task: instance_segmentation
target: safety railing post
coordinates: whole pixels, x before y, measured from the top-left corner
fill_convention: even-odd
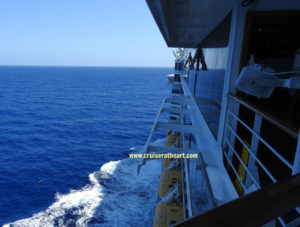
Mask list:
[[[227,129],[225,126],[225,132],[224,137],[225,137],[223,141],[223,147],[225,147],[225,139],[227,139],[229,140],[231,145],[234,147],[235,145],[235,136],[231,134],[232,133],[227,134]],[[228,107],[232,112],[238,116],[240,107],[240,104],[236,102],[229,102]],[[235,132],[237,128],[238,121],[234,119],[229,117],[228,113],[227,112],[227,116],[226,120],[228,124]],[[227,160],[227,165],[229,164],[228,161],[230,160],[232,163],[233,154],[232,150],[228,149],[228,156],[229,160]],[[228,138],[227,137],[228,135]]]
[[[294,175],[300,172],[300,135],[299,137],[300,133],[300,131],[299,129],[298,138],[297,146],[296,150],[294,162],[292,172],[293,176]]]
[[[256,165],[255,164],[255,159],[251,156],[249,156],[248,165],[249,170],[254,176],[256,180],[256,182],[259,182],[258,169]],[[261,126],[263,118],[259,115],[260,114],[255,113],[255,117],[254,122],[253,131],[257,133],[257,135],[260,135]],[[258,148],[259,143],[259,139],[255,136],[254,137],[252,133],[251,144],[250,149],[256,157]],[[253,183],[251,177],[250,179],[249,174],[247,174],[246,176],[246,180],[245,184],[247,188],[248,187]]]

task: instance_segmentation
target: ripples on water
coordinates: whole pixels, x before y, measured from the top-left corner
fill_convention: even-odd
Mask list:
[[[169,94],[165,75],[171,72],[171,68],[127,68],[93,67],[0,67],[0,209],[0,224],[22,220],[15,223],[16,226],[36,226],[43,223],[47,225],[95,225],[114,226],[123,219],[125,227],[136,222],[147,223],[152,219],[147,212],[142,212],[140,218],[127,217],[130,212],[139,212],[147,204],[149,212],[154,209],[157,197],[152,196],[157,187],[159,171],[157,162],[152,162],[149,166],[149,173],[144,172],[144,177],[136,178],[136,160],[126,159],[131,147],[140,147],[145,143],[157,111],[163,98]],[[122,207],[127,200],[128,206]]]

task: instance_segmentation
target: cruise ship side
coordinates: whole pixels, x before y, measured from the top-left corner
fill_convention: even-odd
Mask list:
[[[174,73],[167,76],[171,89],[170,96],[164,99],[144,148],[144,155],[138,167],[138,173],[143,170],[143,166],[147,164],[150,154],[162,158],[164,154],[175,155],[162,160],[162,170],[159,182],[157,206],[153,220],[153,227],[172,226],[201,226],[205,227],[220,226],[300,226],[300,142],[299,138],[300,118],[300,1],[296,0],[275,1],[271,0],[145,0],[168,46],[176,48]],[[151,138],[159,130],[166,132],[166,146],[157,146]]]

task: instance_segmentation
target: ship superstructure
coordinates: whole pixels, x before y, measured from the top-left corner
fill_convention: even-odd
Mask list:
[[[300,114],[300,2],[296,0],[277,1],[267,0],[214,0],[177,0],[171,1],[147,0],[148,5],[157,24],[168,46],[177,48],[174,74],[167,76],[172,88],[172,95],[164,99],[144,149],[144,154],[167,153],[198,154],[198,158],[190,159],[184,158],[164,159],[158,192],[159,198],[154,220],[153,226],[299,226],[300,202],[300,142],[299,138]],[[166,147],[152,145],[151,141],[152,135],[158,128],[167,131]],[[165,113],[169,113],[168,122],[160,122],[160,116]],[[146,157],[138,167],[138,171],[147,162]]]

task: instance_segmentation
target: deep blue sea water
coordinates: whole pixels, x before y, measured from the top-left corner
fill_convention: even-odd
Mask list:
[[[159,171],[159,165],[153,162],[149,167],[153,170],[136,179],[136,160],[128,160],[128,155],[134,148],[139,148],[145,143],[162,99],[170,93],[165,75],[171,72],[172,68],[135,68],[101,67],[7,67],[1,66],[0,71],[0,225],[14,222],[13,226],[79,226],[83,225],[100,226],[129,226],[135,223],[148,225],[152,219],[153,210],[157,197],[153,196],[157,186]],[[131,216],[135,213],[141,216]],[[149,204],[152,200],[154,205]]]

